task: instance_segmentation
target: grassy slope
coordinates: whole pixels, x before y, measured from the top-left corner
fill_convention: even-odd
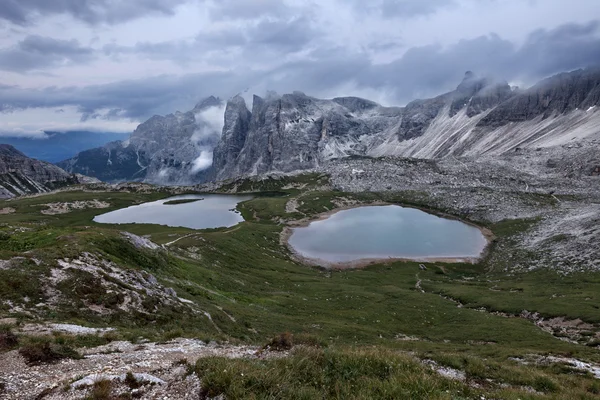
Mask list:
[[[110,318],[92,317],[75,309],[44,314],[43,318],[100,325],[110,323],[132,337],[142,334],[148,337],[182,335],[263,343],[276,334],[284,331],[328,345],[325,358],[353,360],[354,348],[371,349],[373,358],[393,362],[395,356],[389,351],[404,350],[468,372],[469,378],[479,382],[487,379],[519,386],[529,386],[558,398],[572,392],[584,399],[595,390],[591,377],[577,375],[567,368],[522,366],[508,358],[549,353],[599,361],[598,352],[592,348],[560,341],[522,318],[508,318],[472,309],[477,307],[517,314],[522,310],[538,311],[548,316],[567,316],[593,322],[599,322],[600,314],[596,306],[600,286],[600,274],[579,274],[565,277],[549,271],[518,274],[501,273],[489,260],[481,265],[437,264],[422,272],[416,263],[396,263],[343,272],[330,272],[299,265],[289,259],[286,249],[279,245],[280,226],[276,221],[307,216],[333,208],[332,198],[351,196],[337,192],[303,193],[297,189],[289,189],[287,197],[258,197],[239,206],[247,221],[234,228],[198,232],[189,229],[137,224],[113,226],[93,223],[93,216],[109,210],[81,210],[58,216],[44,216],[39,213],[39,204],[57,201],[99,199],[111,202],[111,209],[160,198],[165,194],[144,195],[121,193],[65,193],[0,203],[17,209],[17,213],[2,216],[4,236],[0,237],[0,258],[5,259],[29,251],[51,264],[56,257],[74,257],[83,250],[99,253],[128,268],[145,269],[157,276],[165,285],[176,289],[179,296],[192,300],[211,314],[221,334],[202,316],[178,315],[171,310],[160,310],[163,315]],[[300,354],[287,361],[230,361],[215,359],[198,366],[198,373],[210,375],[213,389],[218,388],[218,379],[228,379],[216,372],[224,365],[264,381],[263,368],[306,368],[302,362],[320,364],[319,359],[306,361],[306,355]],[[26,295],[34,299],[41,298],[39,284],[31,275],[43,280],[48,268],[29,262],[27,272],[18,277],[0,270],[0,297],[9,299]],[[157,254],[136,249],[119,236],[121,229],[140,235],[149,234],[156,243],[166,243],[184,235],[195,234],[177,242],[177,247]],[[502,243],[509,243],[511,236],[530,226],[528,222],[510,221],[491,227]],[[319,386],[282,376],[297,393],[321,393],[323,397],[336,397]],[[401,193],[383,200],[426,206],[426,195],[418,193]],[[529,398],[522,391],[502,389],[488,382],[482,390],[493,390],[504,398]],[[448,383],[437,376],[430,383],[438,398],[451,398],[444,394]],[[285,214],[285,204],[289,198],[300,194],[301,203],[297,213]],[[259,398],[273,396],[275,389],[266,384],[252,389]],[[358,382],[332,373],[342,392]],[[469,397],[476,392],[463,385],[451,385],[456,394]],[[399,376],[389,374],[378,379],[404,385]],[[366,201],[382,199],[377,194],[362,194],[358,200]],[[424,369],[415,367],[413,379],[430,375]],[[460,300],[466,307],[460,308],[439,294]],[[281,191],[281,185],[270,182],[265,189]],[[421,280],[425,294],[415,289],[416,280]],[[420,340],[398,340],[397,335],[416,337]],[[13,232],[16,225],[33,231]],[[258,190],[254,184],[248,190]]]

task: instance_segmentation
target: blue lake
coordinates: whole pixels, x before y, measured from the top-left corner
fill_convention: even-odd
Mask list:
[[[387,259],[392,258],[420,260],[454,258],[475,258],[480,256],[488,242],[480,229],[457,220],[439,217],[420,210],[392,205],[384,206],[367,206],[340,211],[325,219],[311,222],[308,226],[293,229],[288,243],[296,253],[305,258],[326,263],[342,263],[370,259]]]
[[[232,211],[240,202],[254,198],[250,195],[229,195],[204,194],[200,195],[183,195],[152,202],[145,203],[117,210],[94,217],[94,222],[116,224],[141,223],[157,224],[175,227],[185,227],[195,229],[202,229],[233,226],[245,220],[239,213]],[[167,201],[193,199],[199,200],[193,202],[168,205],[163,203]]]

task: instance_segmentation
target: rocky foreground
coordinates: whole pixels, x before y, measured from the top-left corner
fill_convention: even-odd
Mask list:
[[[120,395],[124,398],[159,399],[198,399],[201,390],[200,381],[191,368],[199,358],[214,356],[237,358],[244,357],[249,358],[266,357],[270,354],[261,353],[259,348],[248,346],[221,345],[192,339],[178,339],[163,343],[155,343],[143,342],[135,344],[124,341],[118,341],[102,346],[80,350],[82,359],[65,359],[51,365],[45,364],[28,364],[17,350],[0,353],[0,375],[5,386],[0,398],[5,399],[78,399],[87,398],[98,391],[99,381],[108,387],[113,396]],[[51,327],[25,327],[28,333],[66,332],[73,334],[83,334],[98,333],[93,329],[70,325],[56,325]]]

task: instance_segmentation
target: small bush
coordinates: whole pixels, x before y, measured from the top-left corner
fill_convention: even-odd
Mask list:
[[[600,346],[600,339],[596,339],[598,338],[594,339],[593,339],[585,344],[586,346],[591,347],[596,347]]]
[[[19,349],[19,354],[24,357],[28,364],[36,364],[56,362],[56,361],[67,358],[79,359],[81,356],[78,352],[69,346],[57,344],[52,342],[46,338],[41,338],[32,341]]]
[[[309,334],[298,334],[293,336],[293,345],[302,345],[306,346],[319,348],[323,348],[327,347],[327,342],[323,340],[317,336]]]
[[[593,381],[587,388],[587,392],[594,394],[600,395],[600,383],[596,381]]]
[[[551,379],[543,376],[542,376],[535,378],[535,379],[532,386],[535,390],[543,392],[555,392],[559,390],[559,386]]]
[[[263,348],[276,351],[284,351],[289,350],[294,346],[293,339],[293,335],[288,332],[284,332],[275,337],[268,343]]]
[[[112,392],[112,382],[109,380],[96,381],[93,387],[91,393],[87,398],[89,400],[109,400],[113,399]]]
[[[142,386],[141,382],[139,382],[131,371],[128,371],[125,377],[124,383],[131,389],[136,389]]]
[[[0,326],[0,351],[6,350],[10,350],[18,345],[18,337],[12,332],[8,326]]]

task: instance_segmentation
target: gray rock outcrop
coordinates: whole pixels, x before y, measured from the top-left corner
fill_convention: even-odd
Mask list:
[[[486,77],[479,77],[469,71],[455,90],[430,99],[416,100],[403,107],[384,107],[372,101],[354,97],[336,98],[332,100],[317,99],[298,92],[278,96],[272,93],[264,99],[255,95],[251,113],[241,97],[230,99],[222,138],[214,153],[214,177],[222,179],[273,172],[290,172],[315,168],[332,159],[354,156],[398,156],[433,159],[454,156],[500,155],[518,149],[557,146],[572,141],[600,135],[600,115],[596,106],[600,105],[600,69],[591,68],[557,75],[541,82],[527,90],[512,89],[506,82]]]
[[[4,144],[0,144],[0,198],[8,198],[20,195],[47,192],[56,188],[70,184],[79,183],[78,177],[70,174],[58,167],[50,163],[29,158],[12,146]]]

